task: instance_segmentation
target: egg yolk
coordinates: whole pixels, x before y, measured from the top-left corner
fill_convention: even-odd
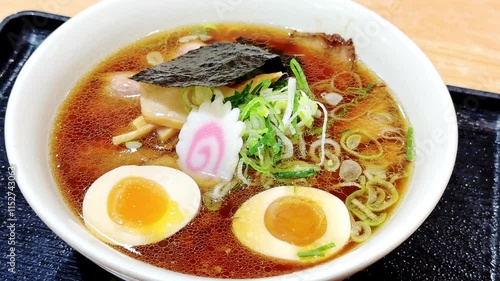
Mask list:
[[[168,195],[161,185],[152,180],[140,177],[126,177],[114,185],[109,194],[107,204],[107,211],[112,221],[120,225],[133,228],[139,228],[145,226],[152,225],[163,217],[166,213],[169,202]]]
[[[299,246],[305,246],[310,244],[319,238],[323,236],[326,231],[327,226],[327,222],[325,214],[323,210],[318,204],[311,200],[300,196],[286,196],[275,200],[270,204],[266,210],[264,217],[265,226],[272,235],[278,239]]]

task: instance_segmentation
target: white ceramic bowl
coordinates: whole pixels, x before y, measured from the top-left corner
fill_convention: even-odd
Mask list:
[[[297,273],[265,279],[270,280],[328,280],[345,278],[366,267],[390,252],[411,235],[429,215],[442,195],[453,169],[457,147],[457,126],[454,108],[447,89],[434,67],[417,46],[393,26],[374,13],[351,1],[335,0],[317,0],[308,2],[299,0],[256,0],[252,1],[234,0],[197,1],[193,0],[108,0],[99,3],[71,19],[54,32],[34,53],[23,68],[11,93],[6,116],[5,137],[10,164],[16,166],[19,186],[25,198],[40,218],[61,238],[85,256],[116,275],[128,280],[206,280],[205,278],[195,277],[168,271],[135,260],[110,248],[89,234],[79,219],[73,215],[63,201],[49,169],[49,136],[56,111],[68,92],[83,75],[104,58],[120,48],[155,31],[203,22],[240,21],[273,25],[313,32],[338,33],[344,37],[353,39],[359,59],[386,81],[397,97],[414,128],[417,155],[416,166],[407,191],[395,213],[377,233],[363,245],[343,256],[325,264]]]

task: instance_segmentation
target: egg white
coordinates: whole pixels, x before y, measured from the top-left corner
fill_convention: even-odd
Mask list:
[[[95,236],[107,243],[125,246],[143,245],[157,242],[176,233],[190,222],[197,214],[200,207],[201,197],[199,187],[193,179],[181,171],[172,168],[161,166],[137,166],[129,165],[119,167],[104,174],[95,181],[86,192],[83,203],[83,218],[86,226]],[[154,181],[161,185],[169,196],[169,202],[175,202],[181,214],[175,214],[182,217],[181,222],[173,222],[162,219],[156,222],[151,233],[144,233],[139,229],[135,229],[117,224],[110,217],[107,210],[108,197],[111,190],[119,181],[127,177],[140,177]]]
[[[337,197],[325,191],[316,188],[293,186],[282,186],[269,189],[254,196],[242,204],[233,217],[232,229],[234,234],[241,243],[253,251],[267,256],[281,259],[305,262],[317,261],[328,258],[343,248],[350,238],[351,223],[348,211],[344,203]],[[298,246],[279,239],[273,236],[268,230],[265,225],[264,218],[265,213],[270,204],[276,200],[286,196],[300,196],[305,197],[313,201],[323,209],[327,222],[327,228],[325,234],[309,245],[305,246]],[[324,257],[304,258],[298,258],[298,253],[312,250],[333,242],[336,246],[323,252]]]

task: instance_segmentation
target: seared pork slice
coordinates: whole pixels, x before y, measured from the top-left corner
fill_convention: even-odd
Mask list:
[[[352,68],[356,59],[355,48],[352,39],[346,40],[337,34],[313,33],[293,31],[290,35],[296,45],[300,48],[304,48],[305,50],[309,50],[330,52],[332,57],[335,61],[335,63],[344,64],[349,67]]]

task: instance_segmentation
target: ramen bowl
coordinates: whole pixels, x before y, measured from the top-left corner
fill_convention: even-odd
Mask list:
[[[454,165],[457,148],[457,126],[454,108],[446,86],[429,60],[411,40],[389,23],[374,13],[351,1],[333,0],[320,0],[307,3],[298,0],[254,1],[223,0],[209,1],[180,0],[110,0],[103,1],[72,18],[50,35],[28,60],[19,75],[9,99],[5,125],[7,151],[10,164],[17,168],[17,182],[26,200],[46,225],[73,248],[103,268],[126,280],[209,280],[204,278],[169,271],[134,259],[113,249],[90,234],[82,222],[67,206],[59,191],[50,169],[49,148],[51,132],[57,110],[66,96],[80,79],[98,63],[119,49],[153,33],[181,26],[218,22],[240,22],[289,28],[309,32],[336,33],[353,40],[358,58],[387,83],[414,129],[415,165],[407,190],[393,214],[381,228],[366,242],[347,253],[326,263],[308,269],[285,275],[253,280],[341,280],[365,268],[390,252],[412,235],[430,214],[445,190]]]

